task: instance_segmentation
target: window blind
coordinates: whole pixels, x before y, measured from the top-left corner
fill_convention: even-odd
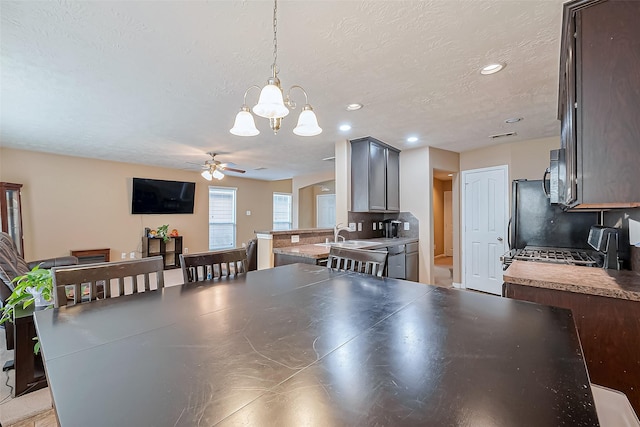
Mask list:
[[[209,250],[236,248],[236,189],[232,188],[209,187]]]
[[[273,230],[290,230],[292,227],[292,198],[291,194],[279,193],[273,193]]]

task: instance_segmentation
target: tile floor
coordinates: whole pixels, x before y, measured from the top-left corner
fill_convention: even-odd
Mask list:
[[[448,287],[452,287],[453,279],[453,275],[452,271],[453,267],[453,257],[441,256],[434,258],[433,283],[438,286]]]

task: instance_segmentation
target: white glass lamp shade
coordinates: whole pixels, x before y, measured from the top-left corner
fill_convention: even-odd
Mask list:
[[[239,136],[256,136],[261,132],[256,128],[254,119],[251,113],[243,109],[242,111],[238,112],[235,119],[234,126],[230,129],[230,133]]]
[[[267,84],[261,91],[258,103],[254,106],[253,111],[256,115],[266,118],[281,118],[286,116],[290,113],[288,109],[284,104],[282,90],[277,86],[273,84]]]
[[[212,177],[218,180],[222,180],[220,179],[224,178],[224,174],[218,170],[216,168],[213,172]]]
[[[202,177],[209,181],[213,180],[212,179],[212,175],[211,172],[207,169],[208,170],[204,170],[201,174]]]
[[[322,131],[318,124],[317,119],[315,114],[310,107],[305,106],[305,109],[301,113],[298,119],[297,126],[293,130],[294,134],[301,136],[314,136],[320,134]]]

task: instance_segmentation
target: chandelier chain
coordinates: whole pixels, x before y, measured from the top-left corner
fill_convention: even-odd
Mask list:
[[[273,65],[272,65],[274,76],[276,76],[278,72],[277,67],[277,0],[274,0],[273,19],[273,30],[274,36],[273,41],[274,49],[273,53],[274,59]]]

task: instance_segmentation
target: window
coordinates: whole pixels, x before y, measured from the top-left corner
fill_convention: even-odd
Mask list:
[[[292,227],[292,198],[291,194],[277,193],[273,193],[273,230],[290,230]]]
[[[209,187],[209,250],[236,248],[236,188]]]

